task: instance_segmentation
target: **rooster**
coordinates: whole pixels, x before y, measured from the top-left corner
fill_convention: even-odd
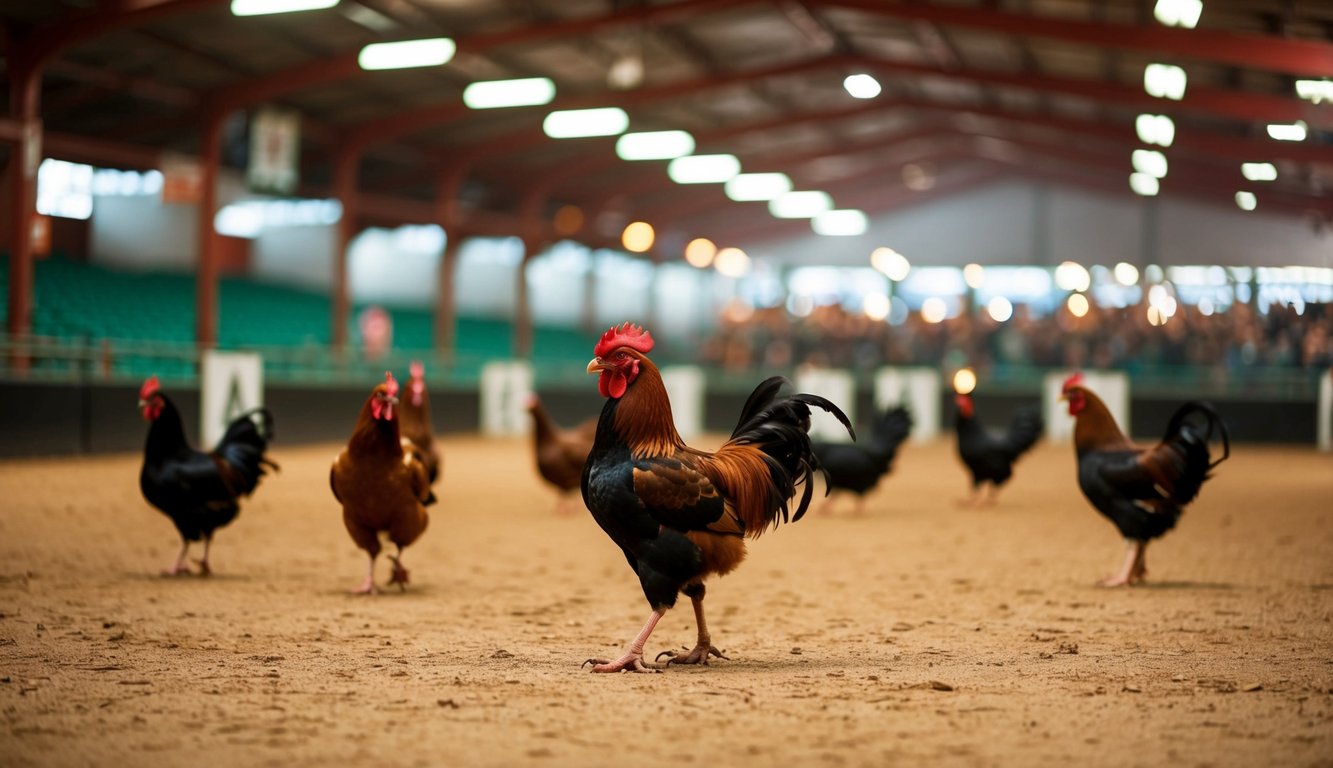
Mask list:
[[[984,503],[993,506],[997,501],[999,490],[1012,476],[1014,463],[1038,441],[1045,427],[1039,411],[1034,408],[1024,408],[1016,414],[1007,432],[1002,435],[990,433],[976,418],[970,394],[956,394],[955,402],[957,410],[956,425],[958,454],[971,475],[971,495],[959,503],[965,507],[978,503],[984,485],[990,484]]]
[[[418,538],[428,524],[427,506],[435,501],[425,466],[410,449],[410,442],[401,438],[398,414],[398,382],[386,371],[384,382],[377,385],[364,403],[347,447],[338,454],[331,468],[330,483],[334,496],[343,505],[343,521],[353,541],[370,556],[367,578],[353,594],[374,594],[378,591],[374,581],[375,562],[381,549],[380,535],[384,534],[397,548],[397,553],[389,556],[393,564],[389,585],[397,584],[402,591],[408,582],[408,572],[401,564],[402,550]]]
[[[438,477],[441,460],[439,452],[434,443],[428,393],[426,388],[423,363],[414,360],[410,366],[410,376],[408,384],[408,397],[399,403],[401,436],[411,441],[411,449],[426,468],[429,481],[433,484]]]
[[[868,445],[833,443],[813,443],[812,448],[825,474],[829,491],[848,491],[856,495],[856,515],[864,514],[865,495],[876,487],[881,478],[889,472],[899,447],[911,431],[912,417],[905,407],[897,407],[884,413],[875,424]],[[824,507],[831,505],[831,497]]]
[[[140,488],[146,500],[171,518],[182,538],[182,547],[174,565],[162,573],[172,576],[191,573],[186,560],[191,542],[203,539],[203,558],[197,561],[201,575],[210,575],[209,552],[214,532],[232,521],[239,513],[239,499],[252,493],[268,468],[279,469],[266,455],[267,444],[273,438],[273,417],[267,409],[259,408],[245,412],[233,420],[212,452],[206,453],[194,449],[188,444],[180,415],[174,404],[161,390],[158,378],[152,375],[141,387],[138,404],[145,420],[150,422],[140,477]]]
[[[647,356],[654,346],[650,333],[627,323],[607,331],[597,343],[587,372],[599,374],[599,392],[607,399],[599,419],[593,448],[585,464],[581,484],[583,499],[596,521],[623,552],[637,576],[653,613],[623,656],[615,660],[589,659],[594,672],[658,672],[644,662],[644,645],[659,620],[683,592],[692,600],[698,633],[696,646],[683,656],[666,650],[667,664],[706,664],[710,656],[725,658],[712,644],[703,613],[704,581],[710,575],[724,575],[738,566],[746,554],[744,537],[756,538],[779,519],[800,520],[810,503],[812,475],[819,465],[809,443],[810,406],[820,407],[836,416],[852,434],[852,427],[838,406],[810,393],[778,397],[787,380],[776,376],[761,383],[748,398],[732,437],[713,454],[686,446],[675,428],[665,386],[658,370]],[[789,515],[789,504],[800,484],[805,489],[794,513]]]
[[[1070,415],[1076,418],[1074,437],[1080,488],[1095,508],[1114,523],[1129,545],[1121,571],[1101,581],[1104,586],[1120,586],[1141,583],[1147,575],[1145,554],[1148,542],[1165,534],[1175,526],[1185,506],[1194,499],[1213,468],[1229,457],[1229,437],[1224,423],[1211,405],[1203,401],[1188,401],[1172,415],[1161,443],[1149,448],[1134,445],[1122,432],[1104,403],[1082,384],[1082,376],[1076,373],[1064,382],[1062,392]],[[1222,457],[1211,462],[1209,446],[1216,432],[1224,445]]]
[[[584,465],[593,444],[597,422],[595,418],[582,423],[572,429],[561,429],[552,419],[536,395],[532,394],[528,397],[527,408],[533,418],[533,445],[538,471],[542,478],[560,493],[557,512],[564,510],[570,493],[580,488]]]

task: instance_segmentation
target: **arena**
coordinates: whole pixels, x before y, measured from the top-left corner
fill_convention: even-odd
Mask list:
[[[1333,40],[1333,8],[1256,0],[183,0],[0,2],[9,111],[0,121],[0,313],[0,766],[604,765],[1333,766]]]

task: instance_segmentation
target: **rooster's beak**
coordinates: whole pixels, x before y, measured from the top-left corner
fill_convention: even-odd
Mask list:
[[[600,357],[596,357],[588,363],[586,371],[590,374],[597,373],[609,367],[604,363]]]
[[[143,399],[139,399],[138,402],[138,406],[139,408],[143,408],[147,406],[148,405],[147,401]]]

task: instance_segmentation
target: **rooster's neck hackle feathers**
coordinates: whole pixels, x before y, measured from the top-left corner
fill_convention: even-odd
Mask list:
[[[349,449],[362,455],[377,454],[401,458],[402,450],[399,423],[397,418],[379,419],[375,414],[380,405],[379,396],[387,388],[382,384],[376,387],[363,405],[349,443]]]
[[[636,458],[670,455],[685,445],[675,427],[669,397],[659,372],[649,358],[641,357],[639,373],[625,395],[619,398],[614,420],[614,428]]]
[[[1067,385],[1064,392],[1078,391],[1085,400],[1085,405],[1076,418],[1074,437],[1075,448],[1080,453],[1092,450],[1129,450],[1135,447],[1117,424],[1106,405],[1092,392],[1076,384],[1071,387]]]

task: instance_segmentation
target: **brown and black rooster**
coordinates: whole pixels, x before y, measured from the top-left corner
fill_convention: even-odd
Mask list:
[[[203,558],[198,561],[201,575],[210,575],[209,550],[215,530],[230,523],[238,514],[240,497],[251,495],[268,468],[278,469],[266,456],[267,443],[273,438],[273,418],[267,409],[257,408],[242,414],[231,422],[216,447],[208,454],[192,448],[187,441],[180,415],[174,404],[161,390],[158,378],[154,375],[141,386],[138,404],[145,420],[151,422],[146,441],[139,486],[146,500],[171,518],[182,538],[182,548],[173,566],[165,571],[164,575],[189,574],[190,570],[185,562],[191,542],[202,539],[204,546]]]
[[[598,342],[587,372],[599,374],[599,391],[607,400],[600,417],[595,442],[584,468],[582,487],[584,501],[599,525],[622,550],[638,578],[653,613],[623,656],[615,660],[590,659],[594,672],[658,671],[644,663],[644,646],[654,627],[683,591],[693,603],[698,632],[697,645],[683,656],[667,650],[670,663],[701,664],[720,653],[712,644],[703,613],[704,579],[733,571],[746,555],[744,537],[755,538],[780,519],[800,520],[810,503],[812,474],[819,467],[808,440],[811,405],[832,413],[852,432],[848,418],[833,403],[812,394],[778,395],[787,380],[776,376],[761,383],[749,397],[729,441],[712,454],[686,446],[674,426],[670,404],[659,371],[647,356],[654,344],[649,333],[628,323],[608,330]],[[800,484],[805,490],[793,514],[788,507]]]
[[[1194,499],[1213,468],[1229,457],[1229,439],[1225,425],[1210,403],[1190,400],[1174,412],[1161,442],[1149,448],[1136,446],[1121,431],[1104,402],[1082,384],[1082,376],[1076,373],[1064,382],[1061,396],[1068,401],[1069,414],[1076,418],[1074,437],[1080,488],[1095,508],[1114,523],[1129,545],[1121,571],[1101,581],[1105,587],[1141,583],[1146,577],[1146,547],[1149,541],[1163,535],[1175,526],[1185,506]],[[1224,455],[1212,462],[1208,446],[1215,434],[1221,438]]]

